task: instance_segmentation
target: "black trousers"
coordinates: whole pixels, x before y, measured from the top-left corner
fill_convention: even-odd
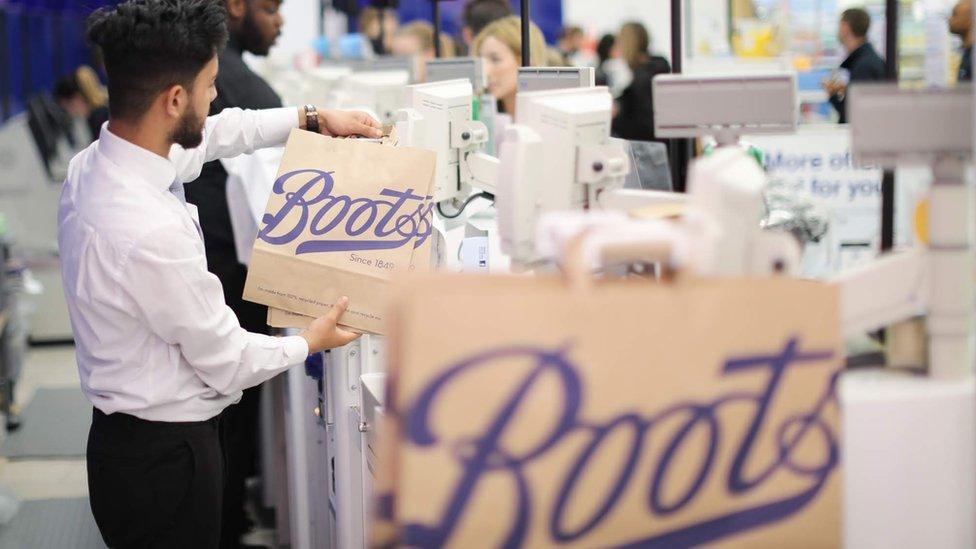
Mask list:
[[[221,440],[225,458],[225,476],[226,482],[223,494],[223,506],[220,547],[224,549],[236,549],[241,547],[240,538],[248,529],[249,524],[245,511],[246,489],[246,479],[257,474],[257,457],[258,451],[257,428],[259,421],[261,386],[244,389],[240,402],[228,406],[221,415]]]
[[[107,415],[94,408],[87,449],[90,502],[96,523],[107,545],[114,549],[141,548],[216,548],[219,544],[224,474],[224,460],[220,440],[220,417],[201,422],[172,423],[147,421],[122,413]]]

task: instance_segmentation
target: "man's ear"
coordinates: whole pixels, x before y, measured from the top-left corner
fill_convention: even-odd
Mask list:
[[[163,92],[162,97],[164,104],[164,110],[167,116],[173,118],[179,118],[185,108],[186,103],[190,100],[187,91],[182,85],[176,84],[168,88]]]
[[[240,20],[245,17],[247,10],[247,0],[225,0],[225,5],[229,20]]]

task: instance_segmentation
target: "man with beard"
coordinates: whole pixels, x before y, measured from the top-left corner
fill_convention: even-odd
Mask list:
[[[280,0],[223,0],[227,12],[228,46],[218,55],[220,68],[216,82],[217,98],[210,104],[210,114],[215,115],[227,108],[262,109],[281,107],[283,102],[270,85],[248,67],[242,57],[244,51],[259,56],[266,56],[280,34],[284,22],[280,12]],[[252,332],[267,334],[267,307],[242,299],[248,269],[238,260],[226,193],[228,174],[219,160],[205,164],[198,180],[186,186],[186,201],[197,206],[204,240],[208,270],[218,277],[222,284],[226,304],[233,310],[243,328]],[[241,401],[225,409],[221,423],[223,441],[227,449],[226,478],[221,548],[238,548],[241,535],[248,530],[248,520],[245,513],[245,480],[255,474],[258,451],[258,426],[261,386],[244,389]]]
[[[88,39],[101,50],[108,79],[110,117],[96,141],[72,160],[63,186],[57,221],[62,278],[76,343],[76,358],[83,390],[94,406],[87,451],[89,495],[94,518],[108,547],[217,547],[220,540],[224,457],[219,428],[223,409],[239,400],[243,391],[303,362],[309,354],[347,344],[357,336],[336,326],[349,301],[344,298],[300,335],[279,338],[246,331],[228,306],[219,280],[207,271],[204,247],[192,206],[185,204],[183,182],[195,180],[205,162],[282,144],[295,126],[329,135],[380,136],[379,124],[364,113],[292,108],[257,110],[226,109],[217,116],[205,116],[215,96],[219,53],[227,39],[224,8],[211,0],[134,0],[95,12],[88,21]]]

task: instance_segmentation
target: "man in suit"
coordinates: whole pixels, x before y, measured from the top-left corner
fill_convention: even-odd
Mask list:
[[[224,0],[227,17],[228,39],[226,48],[218,54],[220,70],[216,82],[217,96],[210,106],[210,115],[215,115],[228,108],[257,109],[277,108],[282,106],[282,100],[266,81],[252,71],[244,61],[242,53],[247,52],[257,56],[266,56],[280,34],[284,22],[280,12],[281,0]],[[226,189],[228,174],[219,160],[205,164],[199,178],[185,187],[187,201],[197,206],[204,239],[208,270],[218,277],[222,284],[226,304],[235,312],[242,327],[251,332],[268,334],[267,308],[241,299],[248,269],[238,261],[227,199]],[[226,476],[220,547],[227,548],[239,547],[239,538],[250,528],[244,509],[246,479],[257,472],[258,439],[257,432],[261,385],[245,389],[240,402],[230,406],[222,413],[221,434],[227,451]]]
[[[885,63],[866,38],[871,24],[870,14],[860,8],[851,8],[843,12],[839,23],[838,40],[848,55],[839,68],[847,72],[848,78],[832,78],[824,81],[823,88],[829,95],[831,103],[838,112],[840,123],[847,123],[846,95],[849,84],[872,81],[883,81],[886,75]]]

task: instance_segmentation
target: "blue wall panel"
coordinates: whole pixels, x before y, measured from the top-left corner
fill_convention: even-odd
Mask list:
[[[7,97],[0,97],[0,107],[7,106],[7,110],[0,108],[0,115],[8,117],[21,111],[31,94],[49,92],[57,81],[83,64],[91,64],[91,54],[84,37],[85,18],[95,9],[103,5],[116,4],[116,0],[0,0],[0,20],[5,32],[0,32],[0,90]]]
[[[530,4],[531,20],[540,27],[550,44],[554,43],[562,27],[562,0],[532,0]],[[460,30],[462,26],[462,11],[466,0],[446,0],[440,2],[442,26],[444,32],[456,37],[460,35]],[[402,22],[420,19],[428,21],[432,21],[432,7],[431,0],[401,0],[398,10],[398,14]],[[516,15],[520,12],[520,0],[509,0]],[[371,0],[359,0],[360,6],[368,6]]]

